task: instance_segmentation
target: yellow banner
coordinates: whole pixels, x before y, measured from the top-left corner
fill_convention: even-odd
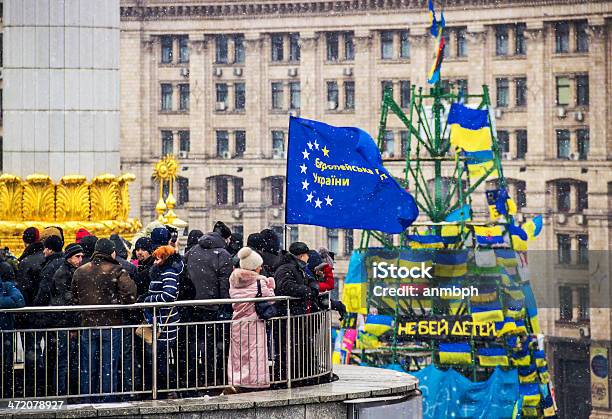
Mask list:
[[[608,348],[591,346],[590,352],[591,386],[592,407],[609,408],[609,386],[608,373],[609,369]]]
[[[492,337],[496,336],[495,322],[473,322],[469,320],[459,321],[448,321],[444,320],[426,320],[411,322],[406,322],[398,325],[398,335],[415,336],[471,336]]]

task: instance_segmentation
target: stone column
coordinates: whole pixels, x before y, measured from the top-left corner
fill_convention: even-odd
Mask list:
[[[410,43],[410,83],[418,88],[420,87],[427,88],[427,76],[429,69],[433,62],[432,51],[433,53],[432,43],[428,42],[429,38],[433,39],[429,33],[428,28],[424,27],[414,27],[410,29],[409,37]]]
[[[377,91],[376,86],[376,80],[374,75],[373,54],[373,32],[369,30],[356,29],[354,36],[355,47],[354,74],[354,80],[360,80],[355,86],[355,124],[365,130],[371,135],[376,136],[376,125],[373,121],[372,115],[377,115],[380,110],[380,102],[374,99]]]
[[[245,158],[260,158],[264,157],[264,150],[271,149],[271,144],[270,134],[268,131],[267,113],[268,107],[267,93],[269,89],[269,83],[266,78],[267,64],[267,55],[264,54],[263,47],[263,40],[260,33],[247,33],[245,36],[245,59],[244,72],[246,95],[246,105],[247,130],[246,134],[247,138],[247,145],[245,153]],[[268,148],[264,145],[267,140],[270,144]],[[245,222],[245,232],[247,227]]]
[[[318,45],[317,40],[317,34],[314,32],[300,32],[301,52],[301,56],[299,72],[302,93],[301,94],[301,107],[300,112],[301,116],[312,119],[318,119],[321,117],[326,101],[317,100],[320,96],[321,87],[320,72],[320,62],[317,58]]]
[[[610,58],[606,52],[605,22],[603,17],[589,20],[589,69],[589,117],[590,141],[589,160],[606,160],[608,156],[612,156],[612,151],[607,150],[606,141],[609,135],[609,117],[605,116],[606,109],[609,116],[608,104],[609,98],[607,94],[606,83],[606,57]]]
[[[207,144],[212,142],[207,140],[208,134],[206,128],[209,124],[210,110],[215,104],[206,100],[207,80],[210,80],[211,69],[210,62],[206,59],[207,43],[200,35],[199,39],[194,39],[190,36],[189,78],[190,86],[190,103],[189,122],[191,143],[190,158],[204,158],[211,151],[206,149]],[[198,35],[193,35],[194,38]]]
[[[486,27],[482,25],[467,26],[467,37],[471,68],[469,73],[468,84],[470,90],[474,92],[481,92],[482,85],[493,79],[488,73],[487,64],[489,58],[486,46],[488,35]],[[489,83],[491,100],[494,94],[494,88],[493,84]]]
[[[528,151],[526,156],[527,160],[543,160],[546,155],[546,142],[539,139],[544,138],[549,138],[544,131],[547,125],[546,121],[550,118],[551,106],[546,101],[550,101],[551,96],[546,94],[548,90],[546,87],[544,73],[544,61],[546,53],[546,29],[543,22],[528,22],[525,34],[528,46],[526,73],[528,90],[527,111],[528,119],[527,117]]]
[[[35,172],[47,173],[56,181],[65,174],[79,173],[90,178],[105,172],[118,173],[120,164],[119,153],[119,0],[101,0],[89,3],[79,2],[77,8],[68,2],[25,2],[21,0],[5,0],[4,5],[4,142],[3,165],[5,171],[24,177]]]

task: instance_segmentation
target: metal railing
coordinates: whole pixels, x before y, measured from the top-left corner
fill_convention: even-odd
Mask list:
[[[293,299],[289,297],[267,297],[263,298],[178,301],[174,303],[143,303],[128,305],[51,306],[0,310],[0,316],[13,316],[18,322],[22,316],[35,316],[73,321],[69,326],[40,329],[22,328],[0,331],[0,399],[65,399],[76,402],[93,401],[113,401],[138,397],[155,399],[176,396],[170,393],[195,394],[227,387],[265,388],[275,384],[290,387],[295,383],[332,374],[331,312],[326,310],[300,315],[291,314],[290,306]],[[206,307],[226,304],[249,303],[258,301],[283,302],[283,314],[266,322],[252,316],[242,320],[216,320],[217,312]],[[87,314],[90,322],[95,322],[106,315],[121,316],[123,324],[116,326],[73,327],[79,315]],[[176,309],[182,319],[176,324],[167,320]],[[141,317],[147,312],[149,321],[139,324],[135,319]]]

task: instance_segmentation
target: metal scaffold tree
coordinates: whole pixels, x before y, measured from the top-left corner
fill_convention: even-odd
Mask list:
[[[496,397],[512,399],[515,417],[555,417],[555,409],[534,296],[529,282],[526,253],[527,243],[538,235],[542,227],[541,216],[519,224],[516,205],[509,195],[503,172],[488,87],[484,85],[480,94],[468,94],[464,87],[440,82],[439,74],[444,48],[442,35],[444,20],[443,15],[435,34],[438,44],[436,61],[429,76],[430,89],[412,87],[409,108],[407,113],[394,101],[391,89],[386,89],[383,95],[377,141],[385,162],[404,164],[403,176],[397,181],[413,195],[420,212],[419,219],[398,237],[378,231],[365,231],[361,238],[359,249],[352,254],[342,298],[351,314],[344,321],[336,345],[335,362],[353,362],[432,375],[432,370],[459,373],[470,383],[487,381]],[[394,114],[408,132],[402,143],[402,158],[394,158],[387,152],[386,136],[389,119]],[[397,270],[430,267],[431,278],[380,274],[384,262],[386,267],[395,266]],[[503,371],[512,383],[507,386],[493,385]],[[503,393],[514,385],[518,397]],[[477,214],[473,209],[480,206],[486,210]],[[395,288],[395,294],[380,292]],[[466,289],[478,291],[463,294]]]

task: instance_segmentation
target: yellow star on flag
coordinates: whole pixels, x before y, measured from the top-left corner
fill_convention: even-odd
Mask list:
[[[325,145],[323,149],[322,150],[322,151],[324,155],[325,156],[327,157],[329,153],[329,151],[326,147]]]

